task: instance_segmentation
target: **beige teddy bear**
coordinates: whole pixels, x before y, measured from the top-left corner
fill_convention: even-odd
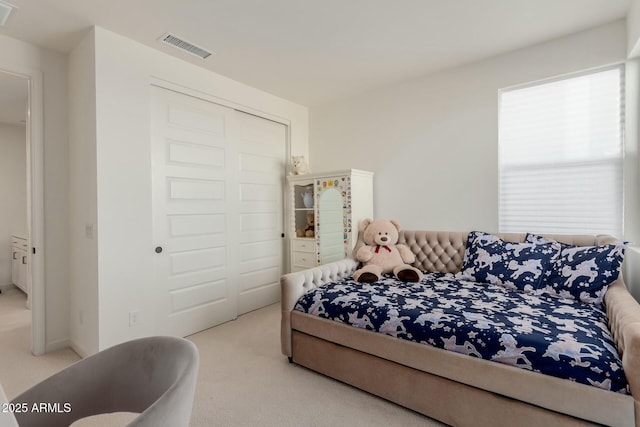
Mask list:
[[[400,225],[395,221],[379,219],[378,220],[366,219],[360,223],[360,232],[365,245],[360,247],[356,253],[356,259],[364,265],[354,273],[353,277],[355,281],[370,283],[380,280],[382,274],[392,273],[400,280],[406,282],[420,282],[423,277],[422,271],[408,264],[415,262],[415,256],[406,245],[398,243]]]
[[[301,228],[296,230],[296,237],[314,237],[315,235],[315,228],[314,213],[312,212],[308,212],[306,216],[307,216],[307,221],[306,225],[304,229]]]
[[[307,225],[305,229],[304,228],[305,237],[314,237],[315,233],[315,221],[314,214],[313,212],[309,212],[308,214],[307,212]]]

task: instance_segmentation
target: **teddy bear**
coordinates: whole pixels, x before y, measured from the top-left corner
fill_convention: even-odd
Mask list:
[[[307,225],[305,229],[304,228],[305,237],[314,237],[315,233],[315,225],[314,214],[313,212],[309,212],[308,214],[307,212]]]
[[[291,175],[302,175],[312,173],[303,155],[299,156],[292,156],[292,164]]]
[[[398,279],[405,282],[420,282],[423,277],[422,271],[408,264],[415,262],[415,256],[405,244],[398,244],[400,225],[394,220],[379,219],[375,220],[367,218],[360,223],[360,234],[364,243],[356,252],[356,259],[362,263],[362,267],[354,272],[353,279],[359,282],[371,283],[380,280],[382,274],[392,273]]]
[[[307,223],[305,228],[303,229],[297,229],[296,232],[296,236],[299,237],[314,237],[315,235],[315,228],[314,213],[312,212],[308,212],[306,216],[307,216]]]

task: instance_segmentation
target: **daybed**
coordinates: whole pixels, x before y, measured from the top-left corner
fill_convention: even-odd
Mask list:
[[[527,358],[514,362],[518,367],[473,356],[476,348],[460,341],[452,351],[366,329],[366,321],[355,326],[293,309],[301,298],[340,280],[347,280],[357,268],[357,263],[350,258],[281,277],[281,305],[282,313],[281,336],[282,352],[293,362],[357,387],[453,426],[578,425],[599,424],[617,426],[640,426],[640,307],[626,288],[621,274],[608,288],[601,305],[603,322],[609,329],[603,328],[617,349],[618,367],[611,363],[615,370],[622,366],[628,385],[625,390],[611,391],[578,382],[573,378],[565,379],[522,368]],[[425,276],[439,276],[431,273],[460,273],[469,232],[435,232],[402,230],[398,241],[407,245],[417,257],[414,266],[425,272]],[[544,236],[570,245],[581,246],[605,245],[616,241],[608,236]],[[497,234],[509,242],[523,242],[526,234]],[[573,365],[580,365],[582,360],[579,353]],[[573,327],[566,323],[564,331]],[[450,274],[445,279],[453,283]],[[493,289],[488,295],[498,295]],[[581,320],[573,325],[584,325]],[[565,305],[558,297],[558,304]]]

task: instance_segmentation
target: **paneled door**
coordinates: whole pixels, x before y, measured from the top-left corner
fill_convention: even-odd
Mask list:
[[[267,129],[274,125],[287,129],[284,125],[238,112],[233,109],[191,96],[152,86],[151,114],[153,213],[153,232],[156,267],[155,276],[161,303],[156,314],[165,334],[185,336],[233,319],[240,313],[276,302],[265,279],[274,275],[274,265],[283,265],[282,243],[267,232],[283,214],[281,198],[286,146],[285,131],[277,144]],[[282,231],[282,221],[278,220],[278,237]],[[268,137],[260,137],[260,128]],[[278,267],[278,278],[282,270]]]
[[[238,307],[238,315],[280,301],[280,287],[279,280],[283,270],[283,238],[284,226],[283,199],[286,127],[281,124],[244,113],[236,112],[238,164],[239,168],[239,236],[240,251]]]

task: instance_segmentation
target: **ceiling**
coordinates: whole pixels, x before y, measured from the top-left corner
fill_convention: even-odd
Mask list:
[[[60,52],[69,52],[92,25],[97,25],[251,86],[307,106],[320,105],[451,67],[567,35],[625,17],[632,0],[287,0],[36,0],[8,0],[17,7],[0,33]],[[159,43],[157,39],[167,31],[217,54],[204,61]]]

